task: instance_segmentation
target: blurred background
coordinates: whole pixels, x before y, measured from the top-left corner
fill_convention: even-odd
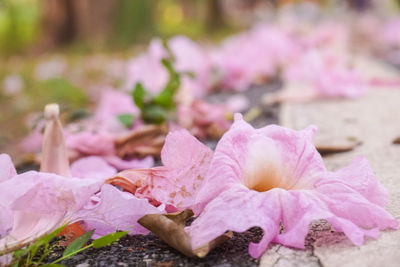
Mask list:
[[[287,12],[312,20],[322,16],[328,16],[339,21],[345,12],[349,18],[371,14],[377,17],[395,16],[399,13],[400,0],[315,0],[311,1],[289,0],[56,0],[0,0],[0,150],[11,153],[16,142],[29,132],[38,120],[36,112],[40,113],[44,105],[49,102],[60,102],[71,117],[78,117],[86,112],[86,108],[95,103],[98,90],[104,85],[118,87],[125,78],[121,76],[125,61],[144,51],[151,39],[157,36],[164,40],[181,33],[204,45],[221,42],[224,38],[247,29],[259,21],[275,21]]]

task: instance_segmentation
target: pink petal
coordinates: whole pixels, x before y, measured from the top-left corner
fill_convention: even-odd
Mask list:
[[[200,186],[208,169],[213,152],[185,130],[171,132],[167,137],[161,153],[161,158],[164,166],[150,169],[127,170],[120,173],[116,176],[129,180],[136,187],[135,195],[142,198],[146,198],[150,200],[154,199],[164,204],[171,205],[181,210],[191,207],[194,203],[195,197]]]
[[[120,171],[122,170],[133,169],[145,169],[154,166],[154,159],[152,156],[148,156],[142,159],[137,159],[125,160],[113,155],[107,155],[109,156],[104,156],[103,158],[107,163],[115,168]]]
[[[107,163],[103,158],[96,156],[92,156],[88,157],[84,157],[72,163],[71,168],[71,173],[73,177],[98,179],[104,180],[113,176],[117,173],[116,169],[109,165]]]
[[[101,97],[96,110],[95,117],[99,122],[105,123],[110,120],[116,119],[117,115],[122,114],[130,114],[137,115],[139,111],[133,102],[131,94],[123,93],[118,91],[114,89],[109,89],[102,92]]]
[[[0,154],[0,183],[4,181],[8,180],[17,175],[17,173],[11,159],[9,155],[5,154]]]
[[[332,213],[333,213],[337,216],[351,221],[360,227],[367,228],[365,229],[377,228],[381,230],[388,228],[397,229],[398,223],[384,208],[371,202],[355,190],[350,187],[339,182],[332,181],[319,184],[316,186],[316,190],[319,194],[319,198],[325,203]]]
[[[22,244],[28,243],[45,234],[50,232],[71,221],[71,215],[82,207],[96,191],[100,188],[102,181],[87,179],[82,179],[58,176],[54,174],[35,172],[31,171],[14,177],[2,183],[0,187],[0,203],[6,207],[9,207],[13,215],[13,228],[9,235],[0,240],[0,251],[8,247],[10,248]]]
[[[191,94],[195,97],[200,97],[205,95],[210,88],[210,84],[211,64],[205,51],[195,42],[184,36],[175,36],[168,41],[168,46],[174,56],[176,61],[175,64],[176,69],[181,72],[191,72],[196,76],[190,80],[194,83],[187,82],[187,79],[183,78],[183,84],[189,87]]]
[[[157,208],[152,205],[145,199],[139,199],[129,193],[123,192],[119,190],[111,185],[106,184],[102,186],[100,193],[93,197],[91,202],[74,216],[78,220],[84,220],[87,229],[96,229],[95,233],[96,237],[105,235],[118,230],[128,231],[132,234],[147,234],[149,231],[136,222],[146,214],[155,214],[164,213],[163,209]]]
[[[277,234],[279,230],[280,216],[281,210],[278,195],[276,191],[261,193],[256,192],[238,184],[223,192],[211,201],[200,215],[186,230],[191,236],[193,248],[197,248],[221,235],[229,230],[237,232],[243,232],[254,226],[261,227],[264,231],[264,235],[260,243],[256,244],[252,243],[248,252],[254,257],[259,257],[265,250],[270,242]]]
[[[329,175],[329,179],[334,179],[338,183],[342,183],[345,185],[350,187],[358,192],[369,201],[377,205],[381,206],[385,206],[388,202],[388,193],[386,189],[379,182],[373,172],[366,158],[362,156],[357,156],[359,157],[354,158],[350,165],[335,172]],[[329,181],[324,181],[329,183]]]
[[[161,62],[162,58],[167,57],[167,52],[164,47],[160,39],[153,39],[150,44],[147,52],[142,54],[128,62],[127,72],[127,82],[125,86],[128,90],[133,90],[135,85],[139,82],[143,84],[146,89],[153,93],[157,93],[160,92],[168,80],[168,74],[164,67],[162,66]]]
[[[154,176],[154,188],[152,194],[158,201],[172,205],[181,210],[192,206],[197,192],[201,185],[208,169],[213,151],[200,142],[185,130],[180,130],[171,133],[166,137],[166,141],[161,153],[161,158],[164,165],[168,170],[163,176]]]
[[[114,137],[111,135],[103,132],[99,133],[84,131],[76,134],[72,134],[67,137],[66,143],[68,148],[73,149],[84,154],[91,155],[106,155],[115,153],[114,142]]]

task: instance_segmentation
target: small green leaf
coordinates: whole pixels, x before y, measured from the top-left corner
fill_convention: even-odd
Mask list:
[[[145,89],[141,83],[137,83],[133,92],[132,91],[132,95],[134,102],[139,109],[141,109],[144,107],[145,103],[146,90]]]
[[[85,233],[72,242],[64,251],[63,253],[63,257],[64,257],[78,250],[84,246],[87,241],[91,238],[94,232],[94,230],[92,230]]]
[[[150,123],[157,124],[161,124],[166,121],[167,117],[167,111],[163,108],[157,105],[152,105],[150,106],[146,106],[142,111],[142,118],[145,122]]]
[[[127,128],[131,128],[135,119],[135,116],[131,114],[127,113],[123,114],[121,114],[117,115],[118,120]]]
[[[24,256],[30,252],[30,247],[28,247],[24,249],[20,249],[13,252],[13,256],[16,258],[20,258]]]
[[[128,233],[128,231],[124,231],[122,232],[117,232],[110,234],[107,235],[97,239],[92,242],[93,247],[98,248],[100,248],[109,245],[113,242],[118,240],[124,236]]]
[[[174,97],[180,86],[180,74],[174,70],[172,63],[168,60],[166,59],[162,59],[162,63],[163,65],[167,70],[169,74],[169,81],[161,92],[157,97],[153,99],[153,103],[161,106],[169,110],[175,108],[175,106]]]
[[[38,241],[43,241],[44,243],[48,243],[54,238],[63,230],[68,226],[66,225],[63,226],[59,228],[58,228],[52,232],[39,239]]]

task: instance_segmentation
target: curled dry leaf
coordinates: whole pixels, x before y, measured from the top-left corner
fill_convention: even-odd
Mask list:
[[[392,142],[392,144],[396,144],[396,145],[400,144],[400,136],[396,137]]]
[[[165,138],[168,132],[168,127],[165,125],[160,126],[154,125],[146,125],[137,129],[130,132],[130,133],[115,140],[115,145],[117,152],[118,156],[122,158],[135,156],[136,157],[144,157],[149,155],[159,157],[160,153],[165,141]]]
[[[193,210],[187,209],[181,212],[161,215],[162,214],[149,214],[144,216],[138,220],[140,224],[148,229],[172,247],[189,257],[196,257],[203,258],[216,246],[232,238],[233,233],[229,231],[213,240],[194,250],[192,248],[190,236],[188,234],[184,229],[186,225],[187,220],[194,215]]]
[[[348,140],[346,141],[333,143],[331,142],[323,142],[317,143],[315,144],[316,148],[321,155],[325,155],[337,153],[347,152],[352,150],[358,146],[362,144],[362,142],[358,140]]]

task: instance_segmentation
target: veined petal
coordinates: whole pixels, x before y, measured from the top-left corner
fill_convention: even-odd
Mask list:
[[[266,191],[276,187],[286,189],[311,188],[315,179],[319,178],[319,173],[326,171],[321,157],[313,145],[313,139],[316,131],[316,127],[310,127],[302,131],[296,131],[278,126],[272,125],[256,130],[243,120],[240,114],[236,114],[234,123],[231,128],[221,139],[216,148],[206,180],[197,197],[196,214],[200,211],[204,205],[233,183],[241,183],[252,189],[259,191]]]
[[[259,257],[265,250],[272,239],[278,234],[280,221],[280,215],[281,211],[279,202],[278,191],[273,191],[261,193],[249,189],[242,185],[238,184],[220,194],[209,203],[200,215],[186,230],[190,234],[192,241],[192,247],[195,249],[230,230],[237,232],[243,232],[254,226],[258,226],[264,230],[264,235],[261,241],[257,244],[252,243],[249,252],[254,257]]]
[[[329,173],[327,179],[319,180],[316,186],[322,185],[324,183],[329,183],[333,182],[332,180],[337,183],[341,183],[350,187],[358,192],[366,198],[367,200],[380,206],[385,206],[388,201],[388,193],[386,189],[380,184],[372,170],[366,158],[362,156],[357,156],[359,157],[354,158],[350,165],[335,172]]]
[[[204,145],[191,135],[185,130],[181,130],[168,134],[165,144],[161,153],[162,161],[164,165],[169,171],[162,176],[154,176],[153,179],[154,184],[153,195],[160,202],[172,205],[181,210],[191,207],[194,203],[195,197],[199,189],[202,184],[210,163],[213,153],[211,149]]]
[[[114,177],[107,181],[113,184],[118,185],[139,197],[143,197],[151,200],[153,199],[165,204],[174,206],[179,210],[190,208],[194,205],[196,195],[202,183],[208,169],[212,154],[212,150],[205,146],[185,130],[180,130],[171,133],[167,136],[165,144],[161,153],[161,156],[164,166],[147,169],[128,170],[119,173]]]
[[[127,192],[123,192],[112,186],[105,184],[97,195],[93,196],[91,202],[74,215],[75,220],[83,220],[87,229],[96,229],[95,234],[97,236],[102,236],[113,232],[117,230],[121,230],[128,231],[132,234],[147,234],[149,231],[136,222],[146,214],[158,214],[164,212],[163,208],[157,208],[152,205],[145,199],[140,199]]]

